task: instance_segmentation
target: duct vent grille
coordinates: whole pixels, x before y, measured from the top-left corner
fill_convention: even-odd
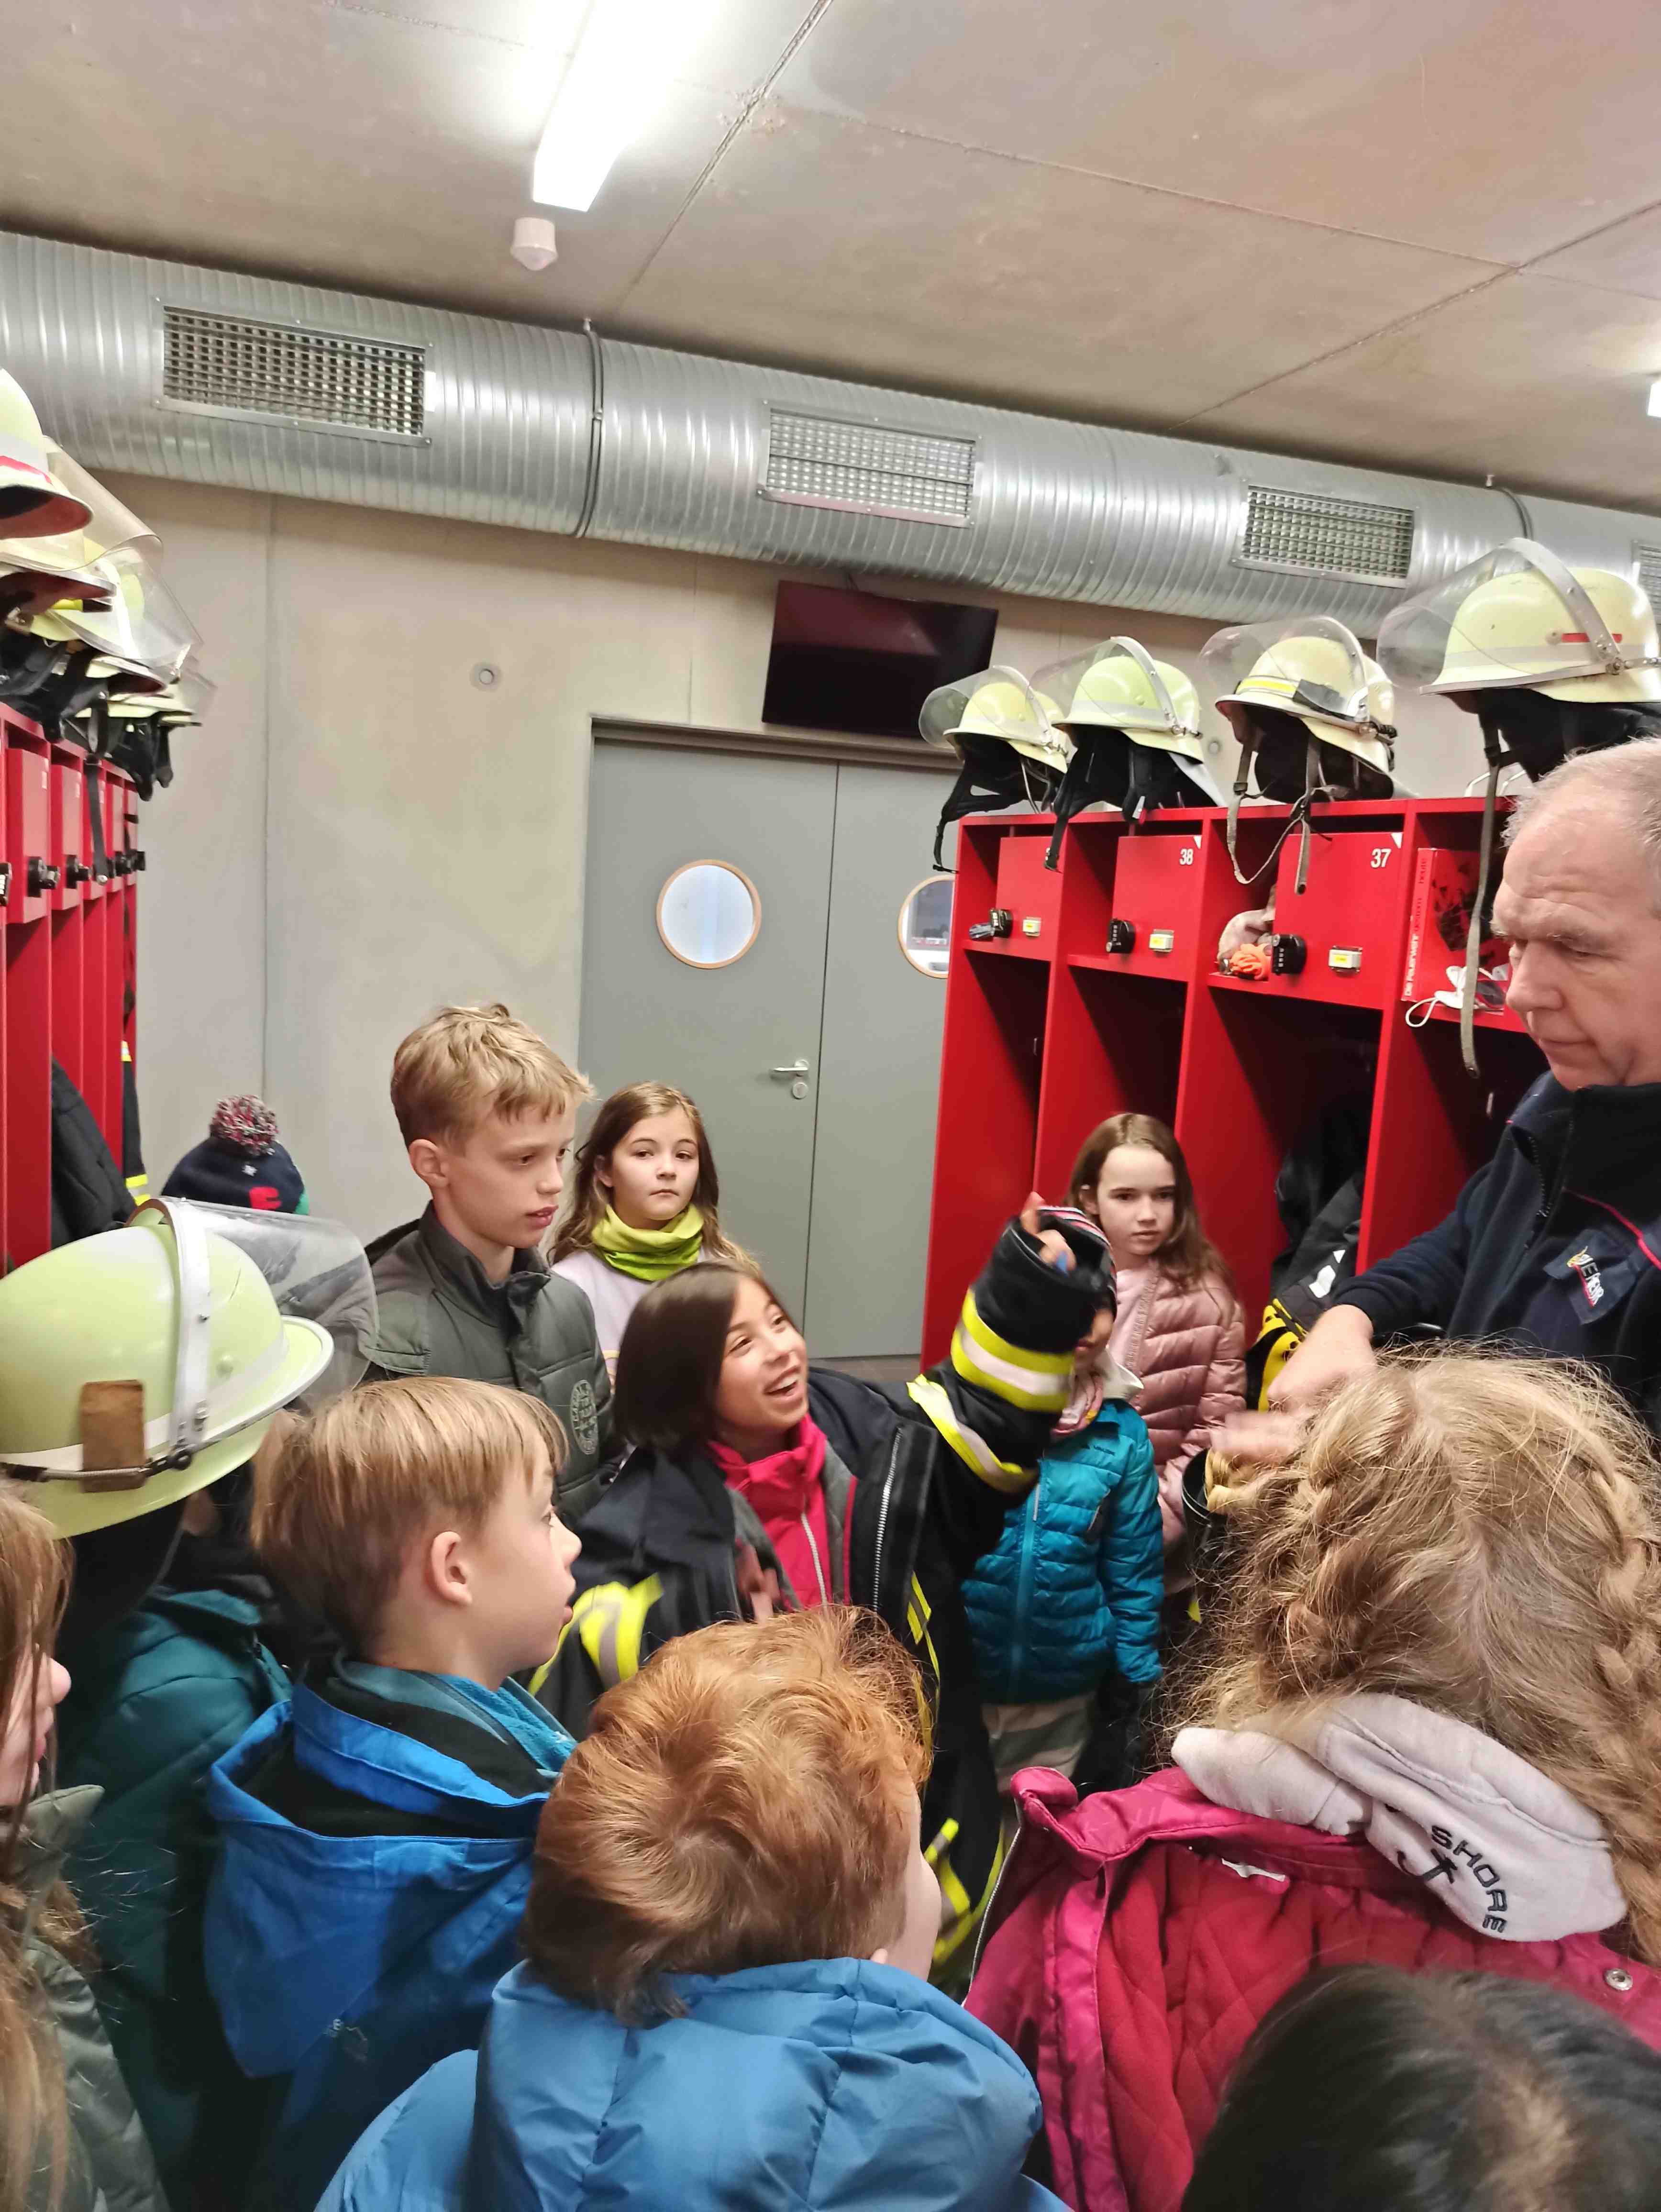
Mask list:
[[[425,348],[165,305],[163,400],[170,406],[223,416],[252,416],[315,429],[404,440],[421,439],[423,427]]]
[[[920,434],[870,424],[789,412],[771,410],[769,453],[761,495],[779,502],[959,527],[969,524],[973,503],[976,440]]]
[[[1661,544],[1638,542],[1634,544],[1634,560],[1637,581],[1650,599],[1652,606],[1661,605]]]
[[[1244,566],[1379,584],[1401,585],[1409,575],[1414,549],[1415,509],[1260,486],[1250,486],[1244,538],[1237,558]]]

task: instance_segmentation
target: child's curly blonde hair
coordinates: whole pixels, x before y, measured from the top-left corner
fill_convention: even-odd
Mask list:
[[[1374,1692],[1402,1697],[1478,1728],[1548,1775],[1603,1822],[1629,1912],[1630,1946],[1638,1956],[1661,1964],[1661,1473],[1647,1430],[1595,1370],[1570,1363],[1465,1352],[1386,1357],[1374,1373],[1341,1389],[1314,1413],[1286,1465],[1229,1490],[1235,1552],[1211,1661],[1196,1675],[1184,1723],[1275,1730],[1276,1716],[1331,1696]]]

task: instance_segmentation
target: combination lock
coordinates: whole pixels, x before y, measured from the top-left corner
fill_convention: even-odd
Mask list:
[[[1106,943],[1106,950],[1112,954],[1129,954],[1134,951],[1136,940],[1136,931],[1134,923],[1115,917],[1109,923]]]
[[[1303,972],[1306,965],[1307,948],[1305,940],[1299,935],[1293,933],[1277,933],[1271,939],[1271,969],[1275,975],[1297,975]]]

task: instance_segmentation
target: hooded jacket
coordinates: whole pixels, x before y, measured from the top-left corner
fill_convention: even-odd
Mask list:
[[[493,1284],[477,1259],[443,1228],[430,1204],[419,1220],[390,1232],[368,1247],[377,1305],[375,1342],[363,1347],[372,1380],[412,1375],[452,1376],[504,1385],[539,1398],[557,1414],[565,1432],[569,1456],[557,1480],[557,1509],[568,1525],[587,1510],[598,1492],[596,1469],[611,1455],[611,1384],[588,1301],[575,1286],[553,1273],[533,1249],[517,1251],[505,1282]]]
[[[1357,1307],[1372,1320],[1376,1340],[1428,1322],[1460,1340],[1507,1340],[1516,1346],[1582,1358],[1597,1366],[1655,1429],[1661,1429],[1661,1085],[1566,1089],[1548,1073],[1534,1085],[1515,1110],[1492,1160],[1469,1181],[1448,1217],[1350,1283],[1334,1303]]]
[[[67,2155],[58,2212],[168,2212],[150,2150],[88,1985],[76,1967],[32,1929],[23,1936],[23,1959],[40,1992],[59,2043],[68,2105]],[[27,1808],[19,1838],[17,1883],[31,1915],[61,1877],[64,1860],[99,1806],[99,1792],[90,1787],[58,1790],[37,1798]],[[48,2144],[41,2144],[41,2165],[28,2198],[29,2212],[45,2212],[48,2203]]]
[[[1129,1790],[1077,1801],[1070,1783],[1034,1769],[1015,1781],[1023,1827],[992,1911],[969,2008],[1015,2048],[1035,2075],[1044,2106],[1049,2179],[1079,2212],[1177,2212],[1228,2076],[1253,2029],[1279,1998],[1316,1967],[1377,1962],[1418,1972],[1486,1971],[1549,1983],[1601,2006],[1653,2047],[1661,2048],[1661,1973],[1618,1950],[1605,1936],[1626,1914],[1599,1822],[1555,1783],[1475,1728],[1394,1698],[1360,1695],[1277,1722],[1277,1732],[1184,1730],[1173,1748],[1181,1764]]]
[[[1038,1484],[1019,1513],[1008,1513],[998,1547],[980,1561],[964,1590],[983,1698],[997,1703],[1042,1702],[1087,1693],[1115,1669],[1132,1684],[1152,1683],[1160,1673],[1159,1641],[1163,1593],[1162,1536],[1153,1451],[1139,1412],[1109,1400],[1086,1429],[1050,1441],[1042,1461]]]
[[[208,1799],[224,1844],[208,1903],[206,1969],[234,2056],[249,2076],[273,2080],[282,2097],[261,2156],[254,2202],[309,2212],[335,2166],[366,2124],[436,2059],[475,2044],[494,1985],[515,1961],[537,1825],[570,1740],[514,1686],[495,1693],[452,1678],[345,1666],[264,1717],[211,1771]]]
[[[683,2012],[642,2029],[563,1997],[521,1966],[496,1991],[481,2050],[437,2066],[358,2143],[318,2212],[538,2212],[593,2203],[704,2212],[1057,2212],[1056,2199],[1019,2172],[1040,2113],[1031,2081],[1011,2052],[948,1999],[897,1968],[841,1958],[670,1980]]]
[[[922,1804],[923,1841],[951,1910],[936,1952],[937,1973],[967,1961],[967,1942],[995,1878],[1001,1849],[999,1803],[960,1583],[1001,1534],[1005,1511],[1024,1499],[1070,1385],[1073,1351],[1110,1291],[1105,1243],[1093,1223],[1057,1214],[1076,1260],[1072,1273],[1057,1272],[1013,1221],[967,1297],[949,1360],[915,1380],[901,1401],[830,1370],[810,1372],[810,1413],[828,1439],[824,1475],[833,1598],[875,1609],[916,1658],[935,1700],[934,1762]],[[734,1565],[740,1536],[777,1571],[759,1521],[699,1445],[688,1443],[675,1452],[633,1451],[581,1525],[576,1605],[555,1658],[537,1680],[538,1695],[577,1735],[585,1731],[593,1701],[675,1635],[745,1613]]]

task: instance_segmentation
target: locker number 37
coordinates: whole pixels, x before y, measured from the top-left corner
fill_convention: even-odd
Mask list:
[[[1391,859],[1394,848],[1390,844],[1373,848],[1371,857],[1371,865],[1373,869],[1381,869],[1387,866]]]

